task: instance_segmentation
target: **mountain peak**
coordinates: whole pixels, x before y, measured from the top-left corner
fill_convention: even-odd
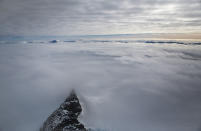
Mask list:
[[[70,94],[66,99],[60,106],[57,110],[52,113],[44,123],[43,126],[40,130],[41,131],[86,131],[86,130],[83,124],[78,121],[78,117],[82,111],[82,107],[81,106],[78,98],[75,91],[73,89]]]

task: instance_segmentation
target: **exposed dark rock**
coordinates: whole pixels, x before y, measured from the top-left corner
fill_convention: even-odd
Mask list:
[[[83,124],[78,121],[78,117],[82,111],[81,105],[80,105],[78,97],[76,95],[74,89],[69,96],[61,105],[56,111],[52,113],[44,123],[42,129],[41,127],[40,131],[86,131],[86,130]]]
[[[58,40],[53,40],[48,42],[52,43],[56,43],[60,41]]]

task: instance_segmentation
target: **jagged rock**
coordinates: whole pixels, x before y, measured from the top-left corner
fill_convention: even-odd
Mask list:
[[[82,111],[81,105],[80,105],[78,97],[76,95],[74,90],[73,90],[70,95],[61,105],[57,110],[52,113],[44,123],[42,129],[41,127],[40,131],[87,131],[84,126],[83,124],[78,121],[78,117]]]

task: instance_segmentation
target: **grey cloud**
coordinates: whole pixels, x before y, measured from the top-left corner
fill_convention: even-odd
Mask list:
[[[196,25],[196,29],[201,29],[201,26],[195,21],[199,21],[201,18],[201,4],[200,0],[194,0],[192,1],[184,0],[128,0],[124,1],[120,0],[110,0],[106,1],[102,0],[88,0],[84,1],[78,0],[60,0],[56,1],[50,0],[37,0],[33,1],[29,0],[8,0],[4,1],[0,1],[0,35],[9,34],[13,34],[32,35],[36,34],[47,35],[52,35],[85,34],[89,34],[126,33],[154,32],[158,32],[165,27],[165,32],[174,32],[174,28],[178,27],[173,23],[180,23],[179,28],[184,28],[180,31],[186,32],[186,20],[191,21],[188,25],[188,31],[192,26],[192,31]],[[148,20],[152,19],[152,21]]]

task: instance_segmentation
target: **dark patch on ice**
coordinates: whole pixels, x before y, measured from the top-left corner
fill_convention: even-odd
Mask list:
[[[163,49],[163,51],[170,53],[178,53],[178,51],[174,50],[167,49]]]
[[[29,41],[26,43],[33,44],[44,44],[46,42],[42,41]]]
[[[179,55],[178,56],[183,59],[190,60],[201,60],[201,54],[189,52],[183,51],[174,50],[166,49],[162,49],[165,51],[169,53],[176,53],[174,54],[178,53]]]
[[[154,56],[147,55],[143,55],[148,58],[152,58]]]
[[[129,41],[123,40],[118,40],[120,41],[116,41],[114,42],[125,43],[129,43]]]
[[[154,43],[159,44],[176,44],[189,45],[201,45],[201,42],[187,42],[173,41],[154,41],[150,40],[152,41],[144,41],[144,43],[147,43],[156,44]]]
[[[53,41],[49,41],[49,43],[58,43],[60,41],[58,40],[51,40]]]
[[[158,44],[163,43],[161,44],[166,43],[171,44],[176,43],[178,42],[172,41],[145,41],[145,43],[154,43],[152,44],[156,43],[160,43]]]
[[[180,56],[180,58],[187,60],[201,60],[199,59],[190,57]]]
[[[181,52],[183,55],[180,55],[180,58],[188,60],[201,60],[201,54],[194,53],[188,52],[183,52],[185,51]]]
[[[123,56],[113,55],[109,55],[101,53],[89,51],[81,51],[79,52],[83,55],[91,56],[95,56],[96,58],[100,57],[99,58],[101,57],[106,58],[104,57],[109,58],[114,58],[121,57]]]
[[[201,59],[201,54],[192,53],[188,52],[182,52],[184,55],[189,56],[192,58],[197,59]]]
[[[97,42],[104,43],[111,42],[113,41],[107,40],[90,40],[93,42]]]
[[[50,115],[44,123],[42,129],[41,127],[40,131],[86,131],[86,129],[83,124],[78,121],[78,117],[82,111],[82,107],[81,106],[78,98],[74,90],[73,90],[69,96],[67,98],[60,106],[59,108]]]
[[[67,40],[63,41],[69,43],[67,42],[72,43],[76,42],[76,40],[75,40]]]

